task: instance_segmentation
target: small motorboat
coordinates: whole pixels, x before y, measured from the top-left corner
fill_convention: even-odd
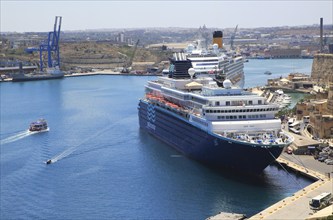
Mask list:
[[[263,74],[270,75],[273,73],[269,71],[267,71]]]
[[[39,119],[36,121],[31,123],[29,129],[29,131],[33,132],[38,131],[45,131],[49,128],[48,127],[47,123],[45,119]]]
[[[51,164],[52,162],[52,160],[50,159],[46,161],[46,164]]]

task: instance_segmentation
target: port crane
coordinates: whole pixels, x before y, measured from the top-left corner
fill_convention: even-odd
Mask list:
[[[237,24],[235,28],[235,29],[230,38],[230,47],[233,51],[234,47],[234,41],[236,34],[238,26]]]
[[[122,73],[128,73],[130,72],[130,68],[131,68],[134,56],[137,49],[137,47],[139,43],[140,40],[138,39],[134,47],[134,49],[130,57],[129,56],[129,60],[123,64],[125,65],[123,67]]]
[[[35,51],[39,51],[40,59],[40,71],[43,71],[45,65],[47,64],[47,68],[53,68],[57,67],[60,68],[60,60],[59,45],[60,33],[62,18],[61,16],[55,16],[54,30],[48,33],[48,37],[46,43],[45,41],[40,44],[38,48],[28,48],[27,47],[26,52],[31,53]]]

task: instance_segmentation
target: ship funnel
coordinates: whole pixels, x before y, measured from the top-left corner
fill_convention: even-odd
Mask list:
[[[223,32],[221,31],[214,31],[213,36],[213,44],[217,44],[218,46],[218,48],[222,48],[223,46]]]

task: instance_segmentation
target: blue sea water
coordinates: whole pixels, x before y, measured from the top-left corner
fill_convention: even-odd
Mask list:
[[[312,182],[300,176],[289,174],[275,166],[268,166],[261,176],[249,177],[229,174],[210,169],[199,163],[183,156],[165,144],[139,129],[137,113],[138,99],[143,96],[145,82],[156,77],[114,76],[88,76],[57,80],[14,83],[0,83],[1,120],[0,125],[0,219],[176,219],[204,219],[221,211],[241,213],[251,216]],[[39,118],[46,118],[51,131],[30,135],[27,131],[29,123]],[[245,70],[249,86],[252,78],[257,78],[255,71],[260,72],[260,78],[265,76],[263,71],[255,69],[256,62],[250,61]],[[47,165],[43,162],[52,158],[57,162]],[[274,66],[270,59],[264,64],[270,67]]]
[[[246,88],[258,86],[263,86],[267,84],[267,79],[277,78],[281,77],[285,77],[292,73],[298,72],[299,73],[304,73],[310,75],[311,73],[313,59],[273,59],[269,60],[261,59],[250,59],[248,63],[245,63],[244,71],[245,73],[245,83],[244,87]],[[270,71],[273,74],[269,75],[264,74],[266,71]]]

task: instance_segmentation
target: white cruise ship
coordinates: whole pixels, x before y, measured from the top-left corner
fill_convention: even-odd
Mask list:
[[[146,86],[145,95],[139,102],[138,112],[140,127],[173,147],[187,156],[216,168],[227,169],[233,169],[241,171],[259,173],[275,160],[281,153],[283,149],[291,144],[294,139],[281,129],[281,120],[274,115],[278,110],[278,106],[267,102],[266,98],[245,91],[232,85],[229,79],[224,80],[222,87],[218,87],[215,81],[210,77],[196,77],[191,62],[187,59],[171,59],[174,68],[168,77],[160,77],[156,80],[149,81]]]
[[[194,43],[196,44],[189,44],[185,51],[186,58],[190,60],[195,71],[197,76],[204,75],[210,75],[215,77],[217,81],[221,86],[224,79],[229,79],[233,85],[238,87],[243,88],[244,84],[244,59],[241,55],[236,53],[232,51],[227,51],[223,49],[223,36],[222,31],[215,31],[213,34],[213,45],[209,48],[205,48],[203,40],[199,40]]]

